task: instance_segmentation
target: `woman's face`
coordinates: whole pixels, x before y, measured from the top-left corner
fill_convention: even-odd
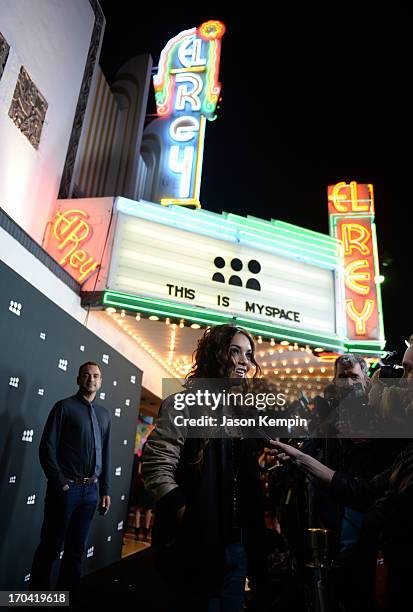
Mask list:
[[[231,378],[246,378],[247,374],[251,367],[252,347],[250,341],[243,333],[237,332],[232,338],[229,349],[229,365],[228,376]]]

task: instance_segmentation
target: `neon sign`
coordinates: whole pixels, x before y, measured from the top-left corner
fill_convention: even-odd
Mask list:
[[[162,146],[167,148],[161,158],[160,181],[158,197],[161,204],[167,206],[175,204],[197,208],[201,207],[199,200],[206,120],[213,121],[216,117],[215,112],[221,89],[221,85],[218,80],[220,59],[221,39],[225,32],[225,25],[218,21],[207,21],[197,28],[185,30],[170,40],[161,53],[158,70],[153,78],[158,119],[149,126],[153,131],[161,130]]]
[[[74,270],[78,271],[77,280],[82,281],[92,272],[96,270],[100,264],[81,247],[88,239],[91,235],[92,231],[90,224],[87,222],[88,214],[81,210],[73,209],[62,213],[58,211],[53,227],[53,235],[56,239],[58,243],[57,248],[58,252],[63,255],[58,262],[63,267],[68,266]]]
[[[352,343],[384,342],[384,336],[381,306],[380,275],[379,270],[376,231],[374,220],[374,203],[373,186],[369,184],[358,184],[354,180],[349,183],[341,182],[328,187],[328,206],[330,222],[330,234],[342,242],[344,265],[344,285],[348,340]]]
[[[113,198],[89,198],[74,200],[58,200],[45,229],[42,246],[78,283],[82,284],[82,290],[96,288],[97,276],[101,270],[106,268],[109,251],[105,249],[111,224]]]

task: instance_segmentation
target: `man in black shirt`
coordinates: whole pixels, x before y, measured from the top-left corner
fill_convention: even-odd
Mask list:
[[[64,553],[57,584],[58,589],[76,592],[79,586],[81,571],[81,561],[90,527],[100,495],[100,512],[106,515],[110,506],[109,485],[110,463],[110,415],[106,408],[93,403],[102,383],[102,377],[99,365],[93,362],[88,362],[80,366],[77,381],[79,389],[76,395],[57,402],[50,413],[43,432],[39,450],[40,461],[48,481],[45,503],[44,520],[41,532],[41,541],[36,551],[31,572],[30,590],[50,590],[50,576],[53,564],[59,555],[64,543]]]

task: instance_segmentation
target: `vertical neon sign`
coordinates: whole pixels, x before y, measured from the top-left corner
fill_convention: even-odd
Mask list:
[[[164,206],[175,204],[201,208],[199,201],[206,119],[211,121],[216,118],[215,112],[221,89],[221,85],[218,81],[221,44],[221,39],[225,32],[225,25],[218,21],[207,21],[199,27],[183,31],[168,42],[161,54],[157,73],[153,76],[158,118],[163,122],[163,143],[167,148],[161,160],[160,201]]]
[[[350,343],[365,345],[372,341],[379,342],[384,346],[384,336],[381,301],[380,279],[374,207],[373,185],[369,184],[358,184],[354,180],[349,183],[341,182],[328,187],[328,204],[330,224],[330,234],[339,239],[343,246],[344,268],[345,302],[347,325],[347,337]]]

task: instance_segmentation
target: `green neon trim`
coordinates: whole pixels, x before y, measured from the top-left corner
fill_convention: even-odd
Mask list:
[[[334,254],[337,250],[336,243],[329,237],[328,241],[322,240],[318,240],[311,236],[307,236],[306,232],[294,231],[279,226],[279,222],[277,221],[273,224],[266,222],[260,222],[257,220],[252,221],[251,218],[244,219],[230,214],[228,217],[231,224],[235,225],[242,228],[242,230],[255,230],[255,232],[259,232],[259,235],[264,234],[274,239],[281,236],[291,243],[297,243],[301,244],[304,242],[310,246],[317,248],[319,250],[329,252]],[[321,245],[317,243],[321,241]]]
[[[319,232],[305,228],[280,220],[272,220],[272,223],[277,226],[283,228],[287,231],[296,233],[309,235],[314,237],[314,240],[321,241],[334,245],[337,242],[335,238],[328,235],[323,234]]]
[[[386,351],[378,350],[377,351],[371,350],[369,351],[361,349],[356,349],[350,348],[346,350],[349,353],[359,353],[365,355],[370,355],[374,357],[376,356],[379,357],[384,357],[387,353]]]
[[[381,284],[376,284],[377,303],[378,309],[378,313],[380,334],[381,338],[385,341],[384,319],[382,301]],[[373,252],[374,258],[375,276],[380,276],[380,271],[378,253],[377,232],[375,223],[372,223],[372,230]]]
[[[109,305],[131,310],[135,312],[140,311],[155,314],[160,314],[166,317],[185,318],[192,321],[207,324],[212,324],[229,322],[242,324],[245,328],[259,335],[264,334],[271,336],[280,336],[290,340],[337,349],[344,349],[344,343],[338,338],[319,335],[313,333],[260,322],[235,316],[229,313],[223,314],[201,308],[188,307],[174,304],[168,301],[154,300],[150,298],[138,297],[111,291],[104,292],[102,301],[103,305]]]
[[[334,248],[337,241],[332,237],[304,228],[278,220],[273,219],[269,222],[259,218],[249,215],[246,218],[232,213],[227,213],[228,220],[237,225],[240,225],[272,233],[276,233],[281,232],[285,234],[292,234],[301,238],[306,237],[314,244],[319,242],[323,243],[331,248]]]
[[[283,228],[279,226],[277,221],[277,224],[275,226],[280,233],[289,235],[292,234],[297,240],[301,240],[317,248],[334,252],[336,252],[337,248],[337,245],[338,244],[316,239],[312,236],[308,236],[305,232],[295,232]],[[289,237],[290,241],[294,239]]]
[[[186,308],[185,306],[173,304],[169,302],[158,302],[132,296],[119,294],[115,294],[112,292],[105,292],[103,302],[105,304],[123,306],[137,311],[154,312],[154,308],[158,314],[163,314],[166,316],[175,316],[189,318],[199,314],[205,314],[209,316],[208,318],[204,318],[196,317],[200,320],[207,322],[212,318],[218,320],[222,319],[226,321],[231,318],[223,314],[210,311],[204,311],[201,309],[194,309],[190,307]],[[145,302],[153,305],[151,306],[144,306]],[[171,314],[171,310],[176,309],[176,313]],[[165,311],[160,309],[165,308],[165,307],[170,309]],[[124,297],[126,301],[121,301]],[[136,305],[130,302],[136,302]],[[110,299],[112,295],[114,299]]]
[[[317,254],[321,256],[322,255],[326,257],[336,257],[336,249],[332,249],[328,247],[322,246],[317,246],[311,241],[308,241],[303,237],[296,236],[295,238],[289,238],[285,241],[293,247],[300,250],[306,250],[309,248],[313,250],[315,246],[316,246]],[[276,232],[271,232],[260,230],[260,234],[258,235],[255,234],[256,238],[261,240],[263,239],[273,241],[277,241],[281,236],[282,238],[282,233]],[[252,233],[243,229],[240,232],[241,235],[245,233]]]
[[[273,327],[275,326],[270,323],[260,323],[260,322],[230,314],[223,314],[210,310],[199,307],[188,306],[171,302],[164,300],[159,300],[151,298],[133,296],[129,294],[122,293],[109,290],[104,293],[104,301],[108,295],[109,296],[118,297],[135,302],[141,302],[153,305],[158,305],[162,307],[170,307],[197,313],[203,313],[214,316],[230,319],[237,318],[237,320],[243,320],[257,323],[255,324]],[[277,329],[281,329],[288,332],[303,334],[307,336],[313,336],[318,339],[325,338],[334,340],[338,337],[331,335],[322,335],[312,332],[305,332],[281,325],[276,325]]]
[[[199,210],[194,211],[185,209],[179,206],[166,208],[161,210],[155,210],[156,204],[143,201],[136,202],[122,197],[118,197],[119,202],[122,207],[126,206],[130,207],[130,212],[136,216],[141,216],[139,208],[146,210],[157,218],[163,217],[169,221],[172,218],[175,222],[177,217],[181,218],[185,222],[189,222],[193,226],[193,218],[188,218],[188,215],[197,215],[199,223],[199,217],[208,217],[208,219],[202,219],[202,222],[216,229],[226,229],[233,232],[238,230],[227,226],[235,225],[254,230],[257,229],[271,235],[288,234],[295,235],[297,239],[304,239],[311,236],[311,243],[318,248],[329,249],[335,255],[338,241],[330,236],[321,234],[279,221],[274,220],[270,222],[249,216],[245,218],[231,213],[224,213],[218,214],[211,211]],[[326,246],[320,247],[317,243],[322,242]],[[130,202],[129,206],[121,201],[123,201]]]
[[[241,243],[244,237],[251,243],[256,244],[258,249],[261,243],[265,243],[274,250],[281,251],[288,253],[294,254],[296,259],[299,251],[300,251],[304,254],[299,256],[308,261],[315,261],[319,262],[323,265],[329,265],[330,268],[332,264],[334,268],[337,264],[337,257],[314,251],[310,251],[307,246],[302,246],[302,242],[297,241],[297,244],[280,244],[276,237],[268,237],[258,236],[249,231],[241,230],[240,235]]]
[[[351,344],[355,346],[367,346],[380,344],[382,341],[381,339],[365,340],[358,340],[347,338],[346,339],[346,343]]]
[[[119,212],[133,216],[137,218],[144,218],[158,223],[162,223],[171,227],[176,227],[185,229],[189,228],[192,233],[200,233],[197,229],[197,225],[199,225],[207,230],[211,230],[215,232],[226,232],[235,235],[237,230],[226,225],[207,220],[201,220],[199,224],[194,224],[194,219],[186,217],[183,211],[193,213],[197,211],[191,211],[181,206],[160,207],[156,204],[148,205],[141,202],[137,203],[132,201],[128,204],[120,202],[118,208]],[[143,209],[139,211],[138,206]],[[156,210],[153,208],[157,206]]]
[[[298,249],[297,247],[288,251],[283,247],[278,248],[270,244],[266,245],[267,239],[241,239],[239,244],[244,244],[247,246],[276,255],[284,257],[290,260],[294,260],[313,265],[333,271],[340,267],[340,263],[333,260],[319,260],[316,256],[312,257],[309,255],[307,250],[303,250],[305,254],[297,253]]]
[[[117,207],[120,213],[128,214],[137,218],[145,218],[150,221],[181,229],[188,231],[193,234],[214,234],[215,238],[235,242],[242,242],[242,235],[252,239],[254,248],[262,251],[261,245],[263,240],[267,240],[267,248],[276,253],[324,267],[335,268],[340,264],[340,242],[327,236],[315,239],[305,229],[291,230],[289,223],[286,229],[283,223],[276,221],[272,223],[263,220],[260,222],[227,213],[216,214],[210,211],[192,210],[177,206],[161,208],[154,203],[136,202],[118,196],[117,201]]]

